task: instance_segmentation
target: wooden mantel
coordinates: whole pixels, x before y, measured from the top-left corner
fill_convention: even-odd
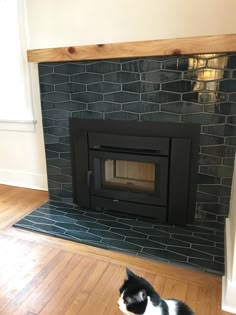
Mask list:
[[[236,52],[236,34],[227,34],[225,35],[219,35],[195,37],[189,37],[173,39],[168,39],[145,41],[130,42],[106,44],[88,45],[67,47],[51,48],[28,50],[27,53],[29,62],[51,62],[68,61],[91,60],[119,58],[153,56],[178,55],[208,53],[215,53]]]

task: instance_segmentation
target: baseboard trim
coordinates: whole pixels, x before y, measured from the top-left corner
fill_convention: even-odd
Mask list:
[[[15,170],[4,169],[0,169],[0,183],[2,184],[20,187],[28,188],[47,191],[48,189],[47,179],[47,175],[45,174],[40,174],[23,171]]]

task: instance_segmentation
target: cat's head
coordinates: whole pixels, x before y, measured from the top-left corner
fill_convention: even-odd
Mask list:
[[[155,304],[159,304],[160,298],[153,288],[144,278],[140,277],[132,272],[131,270],[127,269],[127,278],[124,282],[120,289],[120,296],[118,301],[118,305],[121,311],[125,314],[143,314],[146,309],[148,301],[152,301]]]

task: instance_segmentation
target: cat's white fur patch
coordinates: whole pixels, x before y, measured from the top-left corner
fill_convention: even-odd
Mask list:
[[[162,307],[153,305],[150,299],[150,297],[147,297],[148,301],[146,309],[144,313],[144,315],[161,315],[163,314],[163,310]],[[163,300],[167,303],[169,310],[169,314],[174,315],[176,314],[177,308],[177,302],[174,300]],[[118,301],[118,304],[120,309],[124,314],[129,315],[133,315],[133,313],[129,313],[131,312],[127,311],[126,306],[124,302],[123,297],[124,292],[123,292],[120,297]]]

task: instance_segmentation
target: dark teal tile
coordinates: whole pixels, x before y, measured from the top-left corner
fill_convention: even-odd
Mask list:
[[[207,126],[203,126],[203,132],[211,135],[224,136],[225,134],[225,124],[220,124],[222,125],[215,125]]]
[[[53,119],[43,118],[43,125],[45,128],[50,127],[56,126],[57,125],[57,121]]]
[[[45,129],[45,133],[46,131],[47,133],[48,134],[60,137],[67,136],[69,135],[69,129],[60,127],[49,127]]]
[[[227,136],[236,136],[236,126],[227,124],[225,124],[225,130],[224,135]]]
[[[212,262],[211,260],[195,258],[189,258],[189,263],[190,263],[196,266],[200,266],[206,268],[208,270],[218,270],[220,274],[223,272],[224,272],[224,264],[219,263],[215,262]]]
[[[199,185],[199,190],[204,192],[212,194],[218,196],[229,196],[231,192],[229,188],[230,187],[228,187],[221,185]]]
[[[148,227],[138,227],[134,226],[132,229],[133,231],[145,234],[146,235],[152,236],[156,236],[163,237],[161,236],[168,238],[170,236],[168,232],[169,231],[163,231],[157,228],[155,229]]]
[[[81,226],[92,229],[102,230],[107,231],[109,230],[109,226],[99,223],[95,222],[91,222],[86,220],[87,221],[82,220],[78,220],[80,221],[77,221],[77,223],[80,227]]]
[[[66,230],[75,231],[86,231],[89,229],[87,228],[86,228],[79,226],[74,223],[58,222],[56,222],[55,225],[62,228]]]
[[[230,93],[229,96],[229,101],[236,102],[236,93]]]
[[[218,201],[218,197],[213,195],[201,192],[197,192],[196,197],[196,201],[199,202],[210,202],[217,203]],[[200,181],[199,183],[201,183]]]
[[[160,89],[160,84],[155,83],[151,82],[138,81],[136,82],[124,84],[123,85],[122,87],[124,91],[127,91],[139,93],[144,93],[148,92],[157,91]]]
[[[227,92],[236,92],[236,80],[232,79],[227,79],[220,82],[220,91]]]
[[[74,112],[72,115],[72,117],[76,118],[85,119],[103,119],[103,117],[102,113],[94,112],[95,111],[86,110],[88,111],[84,111]]]
[[[224,142],[224,137],[220,137],[212,135],[202,134],[200,136],[200,145],[205,145],[203,146],[212,145],[216,145],[223,144]]]
[[[173,234],[172,237],[174,239],[180,240],[194,244],[200,244],[207,245],[211,246],[214,245],[214,242],[204,239],[193,236],[191,236]]]
[[[45,84],[41,83],[40,85],[40,89],[41,93],[53,92],[54,90],[54,85],[49,84]]]
[[[236,124],[236,116],[229,116],[227,119],[227,123],[232,124]],[[236,107],[236,104],[235,105]]]
[[[182,241],[171,238],[160,236],[149,236],[149,239],[155,241],[159,243],[164,244],[169,246],[170,245],[181,247],[189,247],[190,245],[190,243],[186,241]]]
[[[102,81],[102,75],[100,74],[84,73],[80,73],[82,74],[72,75],[70,76],[71,80],[71,82],[76,82],[86,84],[98,82]]]
[[[111,228],[110,231],[126,237],[130,237],[135,238],[135,237],[139,239],[143,238],[146,239],[147,237],[147,235],[142,233],[137,232],[132,230],[116,228]]]
[[[55,108],[55,104],[51,102],[43,101],[41,102],[42,112],[44,112],[44,110],[52,109]]]
[[[136,114],[127,112],[122,111],[124,112],[120,112],[106,113],[105,115],[105,119],[122,120],[138,120],[139,118],[140,117]]]
[[[181,98],[180,94],[175,93],[171,93],[162,91],[157,91],[159,92],[154,92],[146,93],[141,95],[141,100],[146,102],[161,103],[165,103],[179,101]]]
[[[164,62],[163,65],[165,69],[175,70],[184,71],[188,70],[188,58],[186,57],[178,57],[171,59]]]
[[[192,83],[190,81],[182,80],[180,81],[178,81],[170,82],[162,84],[162,90],[171,91],[182,93],[188,92],[192,91]]]
[[[194,103],[179,101],[181,102],[175,102],[167,104],[162,104],[161,107],[161,111],[165,112],[169,112],[179,114],[183,114],[201,112],[203,111],[203,105]]]
[[[65,119],[61,119],[57,121],[57,123],[58,127],[69,128],[69,119],[67,118]]]
[[[223,145],[220,145],[216,146],[202,147],[202,153],[203,153],[215,156],[222,157],[234,157],[235,153],[235,148],[232,146]]]
[[[192,248],[197,250],[200,251],[208,253],[212,255],[224,256],[224,250],[220,248],[214,247],[216,246],[211,246],[197,245],[193,244],[192,247]]]
[[[182,119],[183,122],[188,122],[202,124],[204,125],[209,124],[223,123],[225,120],[224,116],[210,114],[208,113],[195,113],[193,114],[188,114],[182,115],[181,119]]]
[[[61,65],[56,65],[54,68],[54,72],[57,73],[69,75],[71,75],[84,72],[85,70],[85,66],[81,64],[75,63],[76,62],[72,63],[68,62]]]
[[[74,101],[69,101],[65,102],[57,103],[55,106],[56,108],[68,111],[78,111],[82,110],[86,108],[86,104]],[[67,122],[69,121],[67,120],[66,120]],[[66,127],[66,125],[63,126]]]
[[[132,102],[134,103],[124,104],[123,106],[123,110],[138,113],[143,113],[150,112],[159,111],[159,105],[157,104],[141,102]]]
[[[143,81],[149,81],[158,83],[162,83],[170,81],[180,80],[181,78],[181,73],[170,71],[162,70],[158,70],[160,71],[156,71],[150,72],[142,73],[141,78]]]
[[[200,251],[190,248],[180,247],[172,246],[168,246],[167,248],[169,251],[184,255],[185,256],[189,257],[193,257],[205,259],[213,260],[213,257],[209,253]]]
[[[218,113],[226,115],[232,115],[236,114],[236,104],[231,102],[223,102],[225,103],[220,103],[215,105],[215,112]],[[231,96],[234,94],[230,94],[229,97],[229,99],[233,97]]]
[[[48,92],[50,93],[41,94],[41,98],[43,101],[56,102],[54,103],[70,100],[70,95],[68,94],[63,93],[59,92]]]
[[[229,69],[235,69],[236,67],[236,55],[234,54],[235,55],[230,55],[228,58],[227,64],[226,68]]]
[[[51,174],[50,179],[56,182],[63,183],[71,183],[72,178],[70,178],[72,177],[67,175],[61,174]]]
[[[229,166],[234,167],[234,157],[230,157],[232,158],[224,158],[223,161],[223,165],[225,165]]]
[[[55,91],[57,91],[67,93],[72,93],[81,92],[86,90],[86,85],[82,84],[75,83],[69,82],[68,83],[58,84],[55,86]]]
[[[101,239],[101,237],[96,236],[87,232],[79,231],[72,231],[68,230],[64,233],[67,235],[71,237],[75,238],[79,240],[93,241],[100,241]]]
[[[147,248],[147,247],[150,248],[157,248],[162,249],[166,248],[166,245],[159,243],[155,241],[152,241],[148,239],[141,239],[137,238],[128,237],[127,236],[125,240],[130,243]]]
[[[211,170],[211,166],[200,166],[200,173],[197,174],[197,182],[200,184],[219,184],[221,179],[220,178],[220,177],[215,174],[213,175]],[[213,165],[212,167],[214,167]],[[214,176],[211,176],[212,175]]]
[[[69,152],[70,152],[70,146],[65,144],[56,143],[54,144],[48,144],[46,147],[47,150],[54,151],[58,153]],[[53,156],[52,158],[54,158]]]
[[[104,75],[104,81],[118,83],[125,83],[132,82],[140,80],[140,75],[137,73],[127,72],[123,71],[121,72],[117,72],[109,74]]]
[[[96,229],[89,229],[89,233],[94,235],[97,236],[98,236],[104,239],[104,238],[107,239],[124,240],[125,237],[121,235],[114,233],[111,231],[104,231]]]
[[[48,74],[53,73],[53,66],[51,65],[39,64],[38,67],[39,71],[39,75],[42,76]]]
[[[121,66],[120,63],[116,63],[107,61],[100,61],[92,64],[86,65],[86,71],[88,72],[104,74],[113,72],[120,71],[121,70]]]
[[[143,59],[140,59],[139,64],[140,72],[148,72],[157,70],[161,68],[161,63],[160,61],[147,58]]]
[[[179,122],[179,118],[180,119],[178,115],[171,114],[160,112],[154,112],[156,113],[142,114],[141,116],[141,120],[148,121],[168,122]]]
[[[222,180],[222,184],[226,186],[231,187],[232,183],[232,178],[223,178]]]
[[[199,164],[202,165],[210,165],[221,164],[222,160],[220,157],[206,155],[204,154],[200,154],[199,157]]]
[[[68,76],[52,73],[50,74],[41,76],[40,79],[41,83],[56,84],[64,83],[69,81],[69,77]]]
[[[112,93],[104,95],[104,100],[107,101],[115,102],[120,103],[126,103],[136,101],[140,100],[139,99],[139,95],[137,93],[121,92],[114,92],[116,93]]]
[[[232,167],[230,167],[222,165],[220,165],[215,166],[200,166],[200,172],[206,174],[210,175],[215,176],[215,179],[217,176],[219,181],[220,181],[220,178],[223,177],[232,177]],[[219,182],[215,182],[215,183],[219,183]]]
[[[52,109],[50,110],[44,111],[43,115],[44,115],[45,118],[62,119],[63,118],[70,117],[71,115],[69,111],[62,110],[58,109]]]
[[[50,166],[55,166],[60,168],[64,167],[68,167],[72,164],[68,161],[63,159],[56,158],[58,159],[49,159],[47,164]]]
[[[138,59],[134,60],[130,60],[127,62],[123,62],[122,65],[122,71],[135,72],[140,72],[140,60]]]
[[[88,103],[95,102],[103,100],[103,98],[102,94],[100,94],[92,92],[80,92],[82,93],[77,93],[71,94],[71,99],[75,101],[78,101],[84,103]]]
[[[87,85],[87,90],[92,92],[103,93],[109,93],[119,91],[121,90],[121,86],[120,84],[105,82],[100,82],[96,83]]]
[[[107,225],[107,226],[115,228],[130,229],[130,226],[122,223],[120,222],[112,221],[108,220],[98,219],[97,222],[101,224]]]
[[[110,112],[117,111],[121,110],[121,106],[122,105],[109,102],[102,101],[100,102],[93,103],[88,105],[88,109],[91,110],[101,112]]]
[[[167,260],[176,261],[180,261],[184,262],[187,261],[187,257],[166,250],[160,249],[144,248],[142,252],[148,254],[155,256],[157,258],[161,258]]]
[[[103,239],[103,243],[110,246],[111,248],[124,249],[124,250],[137,251],[139,252],[141,248],[142,247],[134,244],[132,244],[126,241],[118,240],[107,239]]]

